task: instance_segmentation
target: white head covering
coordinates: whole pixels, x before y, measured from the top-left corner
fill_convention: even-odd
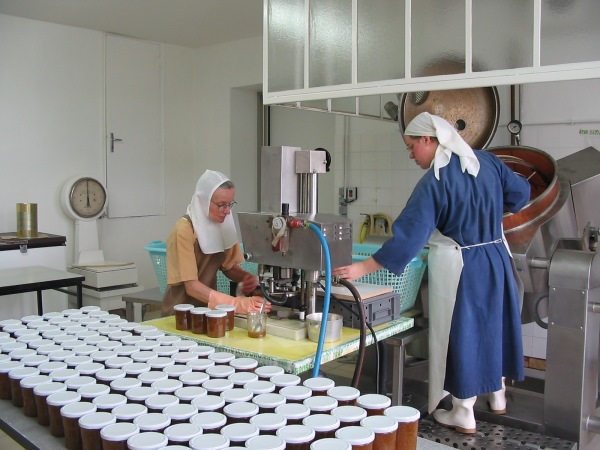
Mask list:
[[[229,180],[224,174],[215,171],[207,170],[197,181],[196,189],[191,202],[187,209],[187,213],[190,217],[201,249],[204,254],[212,254],[221,252],[232,247],[237,241],[237,234],[233,218],[231,214],[226,217],[224,222],[220,223],[213,221],[209,218],[209,212],[212,195],[221,184]]]
[[[416,116],[407,126],[404,134],[410,136],[432,136],[438,139],[439,145],[434,156],[432,163],[434,170],[435,176],[439,181],[439,170],[449,164],[451,153],[455,153],[459,157],[463,173],[466,171],[470,174],[476,177],[479,171],[480,165],[472,149],[449,123],[441,117],[424,112]]]

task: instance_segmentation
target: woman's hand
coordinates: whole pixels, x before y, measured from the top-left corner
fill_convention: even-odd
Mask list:
[[[357,262],[350,265],[336,268],[332,270],[332,275],[344,279],[351,281],[355,280],[382,268],[382,266],[378,263],[371,257],[363,261]]]
[[[259,280],[257,276],[251,275],[250,274],[242,280],[242,292],[247,295],[248,294],[252,292],[257,288],[259,284]]]

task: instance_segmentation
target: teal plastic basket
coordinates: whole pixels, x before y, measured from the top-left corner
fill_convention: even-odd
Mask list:
[[[424,249],[408,263],[400,277],[386,269],[380,269],[355,281],[371,284],[390,286],[395,293],[399,294],[401,301],[400,308],[400,312],[404,312],[410,309],[414,306],[424,273],[427,266],[428,249]],[[380,247],[379,245],[363,244],[353,244],[352,249],[352,256],[353,262],[361,261],[366,259],[376,252]]]
[[[167,270],[166,247],[166,242],[162,241],[153,241],[144,248],[149,254],[158,282],[161,293],[166,292],[167,282]],[[230,292],[230,281],[221,271],[217,271],[217,290],[224,293],[229,294]],[[248,272],[256,275],[258,267],[256,263],[244,261],[239,265]]]

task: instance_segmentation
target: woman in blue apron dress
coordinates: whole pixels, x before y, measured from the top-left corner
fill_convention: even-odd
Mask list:
[[[411,158],[427,172],[418,183],[403,210],[393,224],[393,236],[370,259],[335,269],[332,274],[352,281],[383,267],[399,275],[414,256],[429,242],[430,246],[429,259],[429,411],[439,423],[468,434],[476,432],[473,408],[477,395],[489,393],[490,410],[501,415],[506,412],[504,377],[522,381],[524,375],[521,331],[519,282],[514,272],[510,254],[503,235],[502,220],[504,211],[517,212],[529,201],[530,189],[527,181],[514,173],[493,154],[482,151],[474,152],[450,124],[440,117],[422,112],[406,127],[404,139]],[[439,402],[447,393],[452,394],[452,411],[435,410]]]

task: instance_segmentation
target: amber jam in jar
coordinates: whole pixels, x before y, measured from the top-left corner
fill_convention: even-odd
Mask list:
[[[237,446],[244,447],[245,442],[254,436],[258,436],[259,432],[258,428],[254,425],[250,423],[234,423],[226,426],[221,429],[221,434],[225,436],[229,439],[232,446]]]
[[[146,431],[162,433],[171,423],[170,417],[165,414],[161,413],[147,413],[149,414],[142,415],[135,418],[133,422],[135,424],[139,427],[142,432],[148,432]]]
[[[354,387],[346,386],[337,386],[331,388],[327,391],[327,395],[334,398],[338,401],[338,406],[345,406],[349,405],[353,406],[356,404],[356,400],[360,395],[360,391]]]
[[[361,420],[367,417],[367,413],[363,408],[356,406],[347,405],[345,406],[339,406],[331,411],[331,414],[338,418],[341,424],[340,427],[341,428],[349,426],[359,426]]]
[[[179,304],[174,307],[176,327],[177,330],[189,330],[191,323],[191,316],[190,311],[195,307],[190,304]]]
[[[102,450],[128,450],[127,441],[130,437],[137,435],[140,431],[138,426],[132,423],[123,422],[125,423],[117,423],[111,424],[101,429],[100,435],[102,443]]]
[[[54,393],[47,397],[46,401],[48,406],[50,431],[53,436],[60,437],[64,437],[63,421],[60,411],[62,407],[71,403],[80,402],[81,397],[78,393],[70,391],[64,391],[62,392]]]
[[[302,424],[311,428],[315,431],[315,441],[322,439],[335,437],[335,432],[339,429],[340,423],[338,418],[329,414],[311,414],[311,415],[303,419]]]
[[[64,383],[56,382],[49,382],[34,387],[34,394],[37,412],[37,420],[39,424],[45,426],[49,425],[49,417],[48,406],[46,402],[46,398],[53,393],[66,391],[66,387]]]
[[[335,432],[336,437],[345,441],[352,445],[352,450],[373,450],[373,443],[375,439],[375,433],[370,429],[360,426],[350,426],[348,427],[340,428]]]
[[[288,404],[281,405],[275,408],[275,413],[279,414],[285,417],[288,425],[302,425],[302,420],[310,414],[310,409],[306,405],[294,403],[286,403]]]
[[[397,445],[396,450],[415,450],[417,446],[417,439],[418,425],[420,417],[420,412],[415,408],[407,406],[391,406],[384,411],[384,415],[395,419],[398,423],[398,428],[396,433]]]
[[[220,338],[225,336],[227,315],[227,312],[223,311],[213,310],[206,313],[207,327],[207,336],[213,338]]]
[[[277,430],[288,424],[287,423],[287,419],[283,416],[279,414],[273,413],[260,413],[250,418],[250,423],[254,424],[259,430],[261,435],[275,435]]]
[[[227,418],[227,424],[238,423],[248,423],[250,419],[259,413],[259,408],[256,404],[248,402],[238,402],[236,403],[227,404],[223,409],[223,413]]]
[[[246,358],[242,357],[240,358],[236,358],[229,362],[229,365],[234,368],[236,372],[244,372],[253,373],[258,366],[258,361],[253,358]],[[255,378],[258,379],[258,376]]]
[[[286,443],[283,439],[278,436],[272,435],[260,435],[249,439],[245,444],[247,449],[258,450],[286,450]]]
[[[50,377],[45,375],[37,375],[35,376],[27,377],[21,380],[21,387],[23,403],[23,411],[26,416],[31,417],[37,417],[37,409],[33,392],[35,386],[42,384],[48,383],[52,381]]]
[[[204,433],[219,433],[223,426],[227,425],[227,418],[224,414],[217,412],[207,411],[203,411],[205,412],[200,412],[191,417],[189,421],[194,424],[198,426],[202,429]]]
[[[206,313],[211,309],[204,307],[197,307],[190,310],[191,320],[191,329],[192,333],[197,334],[206,334]]]
[[[315,440],[315,433],[313,429],[304,425],[286,425],[277,431],[276,435],[282,438],[286,443],[286,450],[310,450],[310,444]]]
[[[336,438],[325,438],[323,439],[316,440],[310,445],[310,450],[352,450],[352,445],[340,439]]]
[[[307,379],[303,381],[303,385],[311,390],[313,395],[318,396],[323,396],[327,395],[327,391],[335,386],[335,382],[329,378],[313,377]]]
[[[168,439],[169,445],[179,445],[188,446],[190,440],[197,436],[202,435],[202,429],[196,425],[189,423],[180,423],[169,426],[165,429],[163,433]]]
[[[95,412],[81,417],[79,420],[79,425],[81,433],[82,450],[102,450],[102,442],[100,436],[101,429],[108,425],[115,423],[116,419],[113,414],[106,412]]]
[[[81,437],[81,432],[78,421],[83,416],[96,412],[96,406],[89,402],[75,402],[62,407],[60,411],[62,417],[63,427],[65,438],[65,445],[68,450],[81,450],[82,446]]]
[[[369,416],[361,421],[361,426],[369,429],[375,433],[375,438],[373,444],[373,450],[396,450],[396,438],[398,423],[393,418],[381,415],[378,416]]]
[[[41,375],[38,369],[34,367],[20,367],[14,369],[9,372],[9,377],[11,389],[11,396],[13,405],[19,407],[23,407],[23,400],[21,387],[20,383],[22,379],[32,376]]]
[[[378,394],[365,394],[358,397],[356,401],[356,405],[366,410],[368,416],[382,415],[385,409],[391,406],[391,399],[384,395]]]
[[[233,330],[234,328],[234,324],[235,306],[231,305],[217,305],[215,309],[220,311],[224,311],[227,313],[226,330],[227,331]]]
[[[260,394],[253,397],[252,402],[259,406],[260,413],[274,412],[277,407],[281,405],[285,404],[285,397],[279,394],[275,393],[269,393],[267,394]]]
[[[308,388],[304,386],[286,386],[281,389],[279,393],[286,398],[287,403],[301,403],[312,395],[312,391]]]
[[[338,403],[336,399],[328,396],[316,396],[305,399],[302,403],[308,406],[313,414],[328,413],[335,408],[338,407]]]

